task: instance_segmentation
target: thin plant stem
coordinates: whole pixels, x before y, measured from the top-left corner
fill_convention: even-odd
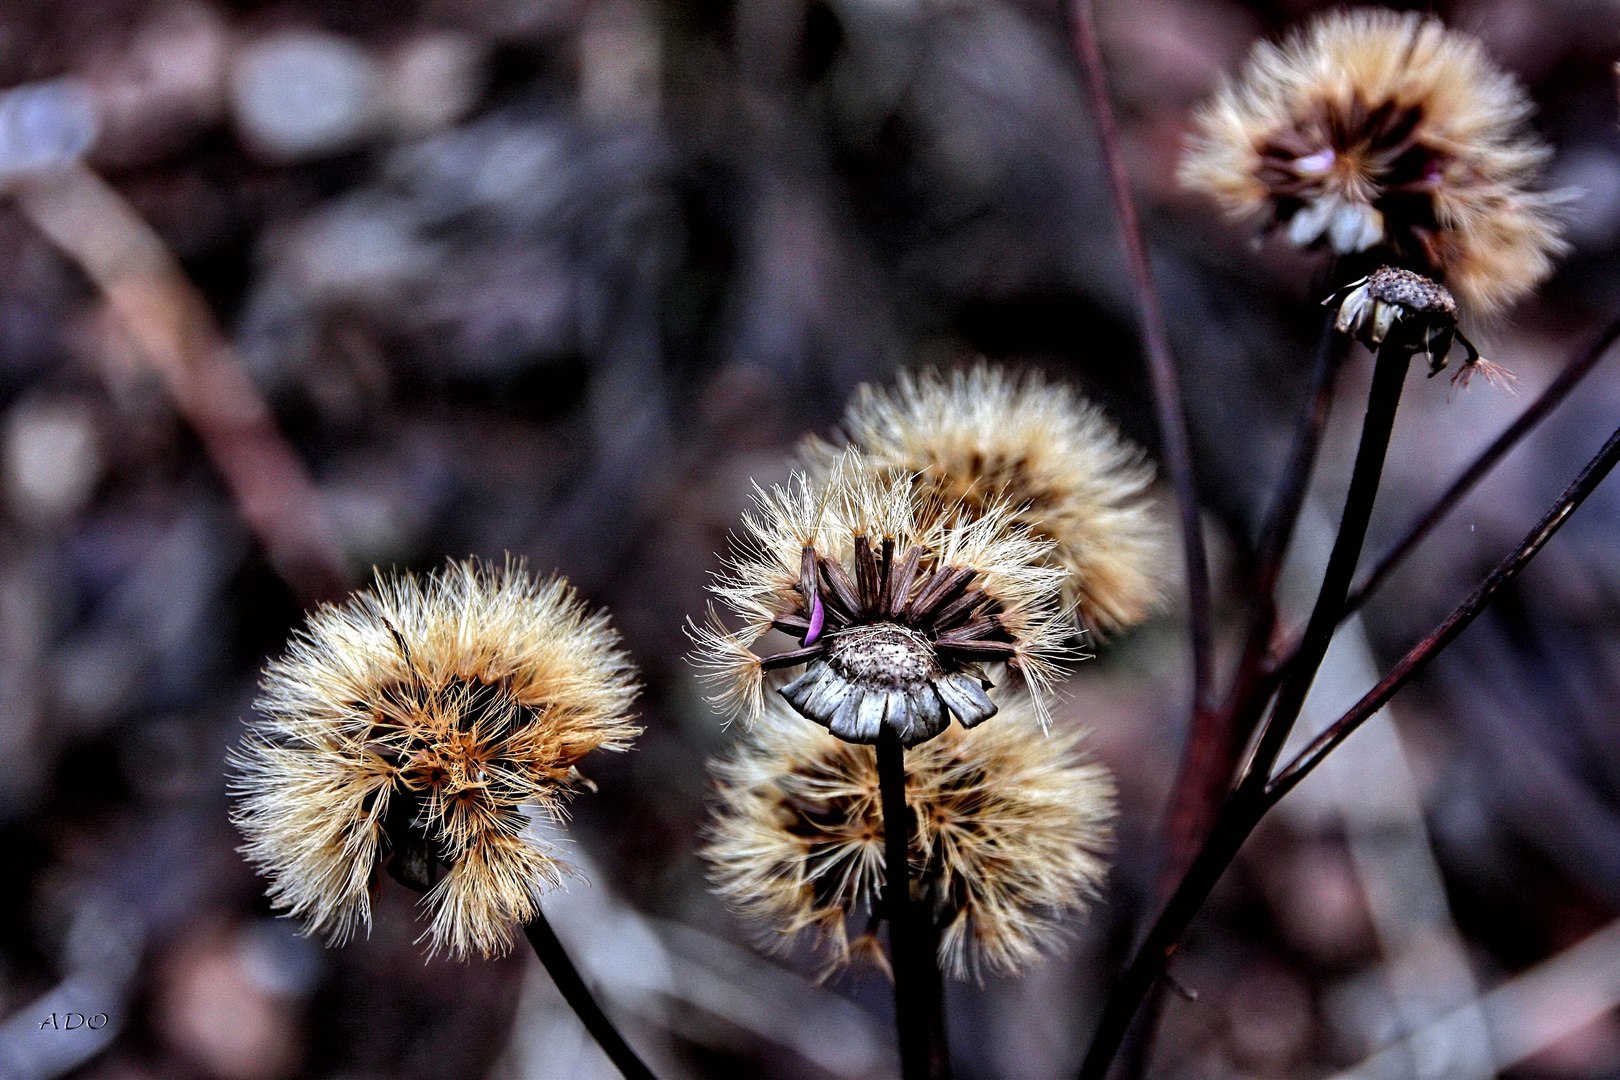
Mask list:
[[[1465,630],[1504,585],[1516,577],[1620,460],[1620,428],[1616,431],[1515,550],[1429,635],[1411,649],[1370,692],[1308,745],[1266,785],[1267,806],[1279,801],[1328,755]]]
[[[1282,680],[1271,715],[1262,732],[1243,785],[1263,784],[1298,716],[1334,634],[1362,550],[1411,357],[1410,345],[1391,338],[1378,351],[1360,440],[1340,523],[1314,607],[1304,632],[1297,658]]]
[[[1186,928],[1264,810],[1264,780],[1297,716],[1338,621],[1338,613],[1351,581],[1367,529],[1410,360],[1410,349],[1388,342],[1378,353],[1357,453],[1340,525],[1301,649],[1299,663],[1284,681],[1271,717],[1261,735],[1246,778],[1227,799],[1205,841],[1122,976],[1113,987],[1079,1075],[1081,1080],[1104,1080],[1142,1002],[1152,990]]]
[[[1620,429],[1616,431],[1514,551],[1495,568],[1485,581],[1432,632],[1410,651],[1367,695],[1323,732],[1267,782],[1241,785],[1226,802],[1209,836],[1112,993],[1080,1075],[1083,1080],[1102,1080],[1135,1011],[1161,975],[1194,917],[1263,815],[1317,766],[1357,728],[1461,634],[1501,588],[1519,574],[1620,460]]]
[[[1167,327],[1152,276],[1150,263],[1119,142],[1091,0],[1075,0],[1069,9],[1074,47],[1082,63],[1084,84],[1102,152],[1106,161],[1132,286],[1140,313],[1142,337],[1158,419],[1164,463],[1178,504],[1187,582],[1190,643],[1193,667],[1193,712],[1212,708],[1213,676],[1212,620],[1209,578],[1189,442],[1177,372],[1170,350]]]
[[[1165,828],[1165,854],[1159,877],[1162,897],[1166,897],[1198,849],[1232,783],[1244,749],[1275,684],[1265,678],[1264,667],[1276,621],[1275,588],[1314,467],[1331,404],[1334,377],[1352,339],[1336,332],[1331,313],[1323,326],[1311,372],[1305,407],[1301,411],[1290,456],[1270,504],[1259,544],[1254,589],[1256,595],[1232,687],[1219,709],[1204,709],[1195,714],[1183,752]]]
[[[1494,466],[1567,397],[1602,359],[1620,334],[1620,316],[1616,316],[1580,353],[1575,355],[1542,394],[1463,471],[1446,491],[1379,560],[1346,600],[1343,614],[1347,616],[1357,610],[1407,556],[1491,470]]]
[[[948,1073],[948,1058],[944,1050],[938,968],[920,912],[910,895],[909,848],[914,821],[905,797],[904,748],[893,731],[883,730],[876,747],[885,835],[885,883],[883,900],[888,919],[898,1041],[903,1080],[932,1080]]]
[[[1356,612],[1388,579],[1391,573],[1475,486],[1548,415],[1552,412],[1600,361],[1620,335],[1620,317],[1616,317],[1593,341],[1574,356],[1556,378],[1531,405],[1480,454],[1380,560],[1359,585],[1347,597],[1340,619]],[[1260,675],[1273,682],[1292,668],[1299,654],[1301,639],[1297,638],[1271,656]]]
[[[524,931],[535,952],[565,1000],[613,1064],[627,1080],[655,1080],[655,1075],[630,1047],[597,1002],[561,944],[543,913],[537,910],[535,916],[525,924]]]

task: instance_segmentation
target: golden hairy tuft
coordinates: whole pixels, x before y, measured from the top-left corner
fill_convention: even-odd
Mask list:
[[[969,730],[954,728],[906,753],[906,795],[918,822],[910,854],[914,895],[927,900],[941,931],[938,961],[956,979],[1019,972],[1060,937],[1063,915],[1084,909],[1105,880],[1115,807],[1115,786],[1106,768],[1084,753],[1081,733],[1063,726],[1045,734],[1034,721],[1027,700],[1015,697],[1005,703],[1002,721]],[[841,741],[774,702],[729,756],[714,765],[719,797],[703,852],[717,891],[738,914],[771,930],[782,948],[809,930],[826,954],[825,976],[845,967],[853,955],[882,956],[871,935],[885,874],[884,828],[875,749]]]
[[[909,746],[933,737],[954,717],[968,727],[995,715],[989,673],[1016,672],[1044,715],[1044,695],[1073,654],[1059,596],[1065,572],[1049,564],[1053,544],[1018,526],[1012,505],[991,500],[974,520],[938,512],[918,513],[910,476],[888,476],[850,449],[817,480],[798,473],[786,485],[758,491],[725,568],[711,588],[724,612],[712,613],[707,625],[690,627],[697,664],[716,691],[709,700],[729,715],[751,723],[763,711],[775,672],[803,671],[780,688],[801,712],[844,738],[873,743],[886,725]],[[802,647],[763,656],[756,651],[772,628],[798,638]]]
[[[844,434],[874,469],[913,475],[924,505],[965,508],[975,516],[999,501],[1012,505],[1011,520],[1053,543],[1050,560],[1065,570],[1064,600],[1093,631],[1116,631],[1141,621],[1162,602],[1168,558],[1166,530],[1149,495],[1155,472],[1142,451],[1122,437],[1100,409],[1065,386],[1049,382],[1036,372],[1019,377],[983,363],[950,374],[901,372],[894,390],[863,385],[845,413]],[[812,437],[802,451],[813,468],[823,472],[837,459],[838,449]]]
[[[454,563],[424,579],[409,574],[379,578],[372,588],[312,614],[283,657],[268,664],[248,734],[233,756],[234,821],[247,840],[243,852],[269,879],[272,902],[336,944],[370,923],[369,889],[380,866],[407,885],[424,891],[432,948],[457,955],[503,953],[511,947],[515,927],[534,916],[541,890],[557,885],[570,868],[526,834],[531,810],[557,818],[579,779],[575,766],[590,750],[626,750],[639,730],[627,713],[637,692],[633,668],[605,614],[587,611],[564,580],[535,581],[518,562],[498,568],[476,562]]]
[[[1514,78],[1494,65],[1478,40],[1448,30],[1433,16],[1357,8],[1322,15],[1278,44],[1263,41],[1253,48],[1238,79],[1227,82],[1195,118],[1196,129],[1179,170],[1184,185],[1210,194],[1238,215],[1265,213],[1299,246],[1325,244],[1341,254],[1386,248],[1393,260],[1448,283],[1461,298],[1490,313],[1529,292],[1552,271],[1552,258],[1566,249],[1552,212],[1560,198],[1538,189],[1549,150],[1527,126],[1532,103]]]

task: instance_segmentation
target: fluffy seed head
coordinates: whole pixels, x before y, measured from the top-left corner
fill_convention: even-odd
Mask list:
[[[1099,409],[1062,385],[1048,382],[1036,372],[1019,377],[983,363],[951,374],[902,372],[893,391],[864,384],[845,412],[844,433],[872,468],[890,475],[913,475],[920,506],[979,515],[992,505],[1009,505],[1011,521],[1052,542],[1049,561],[1066,571],[1062,597],[1089,629],[1106,632],[1123,628],[1144,619],[1162,600],[1167,559],[1165,530],[1147,493],[1155,473],[1141,450],[1121,437]],[[812,469],[824,473],[840,459],[840,449],[812,437],[802,451]]]
[[[1412,12],[1358,9],[1323,14],[1280,44],[1262,42],[1252,50],[1237,81],[1225,84],[1200,114],[1179,174],[1185,185],[1209,193],[1238,214],[1266,213],[1298,246],[1325,244],[1341,254],[1379,249],[1391,260],[1448,282],[1463,299],[1491,311],[1525,294],[1550,273],[1552,257],[1565,249],[1550,211],[1558,200],[1537,188],[1549,151],[1529,130],[1530,100],[1515,80],[1492,63],[1477,40],[1445,29],[1438,19]]]
[[[315,612],[281,658],[268,664],[248,735],[233,755],[234,821],[248,841],[242,851],[269,878],[272,901],[336,944],[370,921],[369,887],[385,859],[391,876],[422,892],[432,922],[423,937],[458,957],[509,950],[515,926],[533,917],[541,889],[557,885],[569,867],[526,835],[529,810],[557,817],[580,779],[575,766],[591,749],[625,750],[639,731],[627,714],[637,689],[633,669],[604,613],[590,613],[562,579],[538,582],[510,559],[501,569],[474,562],[452,564],[428,577],[380,577],[371,589]]]
[[[938,735],[954,717],[968,728],[996,713],[985,666],[1002,664],[1019,674],[1038,702],[1070,652],[1059,596],[1064,571],[1050,565],[1051,544],[1016,526],[1011,504],[988,500],[974,520],[932,509],[919,513],[912,476],[874,470],[859,451],[849,449],[819,481],[798,473],[787,486],[759,492],[729,566],[712,588],[741,629],[728,631],[713,611],[708,626],[691,628],[697,662],[718,690],[711,700],[731,715],[753,722],[763,709],[771,671],[804,670],[779,690],[796,709],[846,740],[872,744],[886,726],[909,747]],[[801,647],[761,658],[754,647],[773,628],[799,639]]]
[[[1057,726],[1048,735],[1034,722],[1027,699],[1014,696],[1004,703],[1002,721],[970,730],[954,728],[906,754],[906,796],[919,824],[909,852],[914,895],[926,898],[942,930],[939,961],[956,978],[974,978],[981,970],[1010,975],[1028,966],[1058,935],[1063,912],[1081,910],[1095,895],[1105,875],[1114,814],[1114,784],[1106,769],[1083,753],[1079,731]],[[773,703],[730,755],[715,765],[719,796],[704,853],[718,892],[741,915],[770,929],[784,948],[808,930],[826,950],[825,976],[847,965],[853,953],[882,958],[870,933],[885,874],[884,825],[875,752],[871,747],[843,742]]]

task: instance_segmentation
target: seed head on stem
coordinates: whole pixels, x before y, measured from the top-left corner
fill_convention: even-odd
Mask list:
[[[894,389],[863,385],[849,405],[842,424],[844,439],[861,451],[868,466],[887,475],[912,475],[920,506],[977,516],[994,505],[1009,505],[1011,521],[1052,542],[1048,561],[1066,571],[1062,597],[1088,629],[1101,632],[1120,630],[1146,618],[1164,599],[1167,538],[1164,523],[1149,493],[1155,472],[1141,449],[1123,438],[1099,408],[1068,388],[1034,373],[1019,375],[982,363],[954,372],[901,372]],[[825,473],[841,459],[841,448],[812,436],[801,451],[813,472]]]
[[[1225,84],[1200,114],[1179,174],[1186,187],[1208,193],[1237,215],[1263,215],[1295,245],[1328,247],[1342,255],[1369,251],[1450,285],[1464,301],[1490,313],[1525,295],[1551,272],[1553,257],[1566,248],[1552,212],[1560,198],[1539,189],[1549,150],[1527,127],[1531,101],[1516,81],[1491,61],[1479,41],[1447,29],[1432,15],[1357,8],[1321,15],[1282,42],[1256,44],[1238,78]]]
[[[968,728],[994,716],[999,707],[987,692],[1003,670],[1019,675],[1044,721],[1044,694],[1072,653],[1059,595],[1065,572],[1049,564],[1052,544],[1015,525],[1011,506],[994,501],[975,517],[919,507],[911,475],[888,475],[871,468],[858,450],[850,449],[819,481],[797,474],[786,486],[759,492],[736,552],[712,590],[742,628],[728,631],[715,613],[707,626],[691,628],[697,662],[716,688],[712,702],[750,724],[763,712],[771,672],[792,672],[779,692],[797,711],[849,742],[874,743],[887,727],[909,748],[937,736],[953,718]],[[799,639],[799,647],[762,657],[754,650],[772,628]]]
[[[625,751],[639,730],[628,717],[637,679],[605,615],[587,610],[564,580],[535,581],[519,562],[496,568],[475,562],[454,563],[428,577],[386,576],[342,604],[317,609],[283,656],[267,665],[255,720],[233,756],[234,821],[248,841],[243,852],[269,879],[272,902],[336,944],[370,923],[369,890],[380,868],[419,892],[432,921],[422,937],[458,957],[506,953],[519,925],[536,916],[540,891],[558,884],[571,867],[527,834],[531,812],[560,818],[569,795],[584,782],[575,767],[593,749]]]
[[[1063,724],[1043,733],[1025,696],[1007,698],[999,722],[970,730],[955,727],[906,753],[906,798],[917,823],[911,842],[911,886],[942,928],[938,961],[955,979],[974,978],[981,970],[1010,975],[1026,968],[1061,934],[1062,913],[1083,909],[1097,893],[1105,875],[1115,809],[1111,775],[1084,751],[1081,731]],[[730,755],[715,766],[719,796],[704,853],[717,889],[735,911],[769,929],[784,948],[807,931],[821,943],[829,975],[858,957],[885,962],[870,928],[885,876],[885,836],[877,758],[872,747],[845,742],[805,722],[774,700]]]

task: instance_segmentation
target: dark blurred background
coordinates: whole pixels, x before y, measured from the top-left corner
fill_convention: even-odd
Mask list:
[[[251,706],[257,671],[337,576],[512,552],[567,575],[614,615],[647,679],[638,751],[586,763],[601,792],[576,799],[570,849],[590,881],[546,901],[559,934],[665,1077],[881,1077],[895,1072],[887,983],[863,973],[812,986],[807,955],[768,957],[707,891],[695,848],[706,810],[706,761],[733,739],[700,698],[681,635],[754,481],[781,481],[799,436],[830,431],[853,387],[911,365],[991,359],[1073,381],[1151,449],[1157,443],[1110,206],[1059,5],[1042,0],[369,0],[223,4],[136,0],[7,0],[1,14],[0,186],[34,166],[37,149],[75,153],[117,193],[51,232],[43,210],[66,186],[0,205],[0,1075],[10,1077],[506,1080],[613,1075],[531,958],[424,963],[411,896],[384,878],[370,938],[325,950],[273,917],[228,825],[223,760]],[[1150,1075],[1318,1077],[1369,1061],[1360,1076],[1620,1077],[1620,490],[1610,482],[1450,653],[1267,821],[1221,886],[1173,970],[1197,998],[1168,997]],[[1107,0],[1099,8],[1120,120],[1182,371],[1226,638],[1239,629],[1252,537],[1302,396],[1325,266],[1219,218],[1172,179],[1189,112],[1253,41],[1310,15],[1313,4]],[[1525,81],[1538,103],[1575,251],[1537,299],[1469,334],[1518,377],[1519,395],[1411,376],[1368,549],[1377,553],[1620,307],[1620,144],[1612,63],[1620,52],[1620,6],[1595,0],[1480,0],[1437,8]],[[1184,634],[1175,611],[1098,649],[1067,686],[1060,722],[1088,724],[1124,790],[1114,890],[1052,959],[1023,978],[952,987],[949,1002],[957,1077],[1048,1078],[1072,1073],[1152,872],[1152,837],[1178,756],[1186,694]],[[1320,725],[1451,607],[1560,491],[1620,414],[1620,360],[1611,360],[1464,504],[1340,638],[1303,725]],[[257,437],[289,443],[340,569],[324,577],[266,547],[279,516],[253,526],[227,476],[235,442],[208,437],[179,377],[86,255],[143,220],[173,260],[205,302],[187,318],[215,323],[232,348],[215,356],[274,412]],[[1328,545],[1370,364],[1359,352],[1348,366],[1288,589],[1297,619]],[[74,1012],[106,1023],[58,1031]]]

